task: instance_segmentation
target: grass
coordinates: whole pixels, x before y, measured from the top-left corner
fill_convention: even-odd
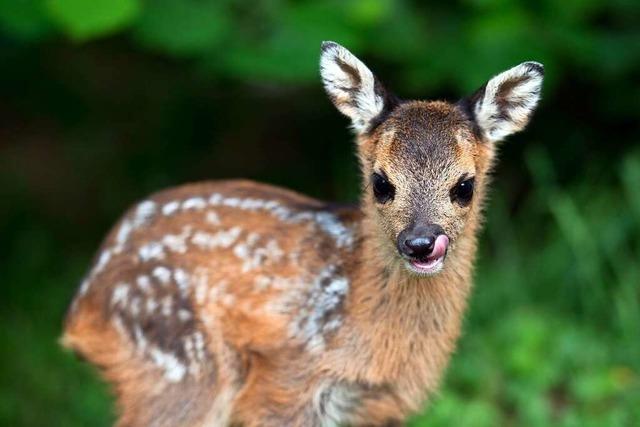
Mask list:
[[[465,427],[498,426],[640,426],[640,196],[635,188],[640,181],[640,151],[627,156],[614,183],[588,182],[574,188],[562,188],[544,150],[528,152],[526,168],[535,179],[535,186],[514,210],[501,195],[508,185],[499,183],[490,207],[478,266],[476,284],[462,340],[453,359],[442,389],[426,412],[410,421],[412,427],[460,426]],[[61,252],[44,227],[34,227],[20,232],[21,240],[13,249],[2,278],[7,282],[0,311],[2,350],[0,357],[0,424],[15,426],[108,426],[114,421],[113,411],[106,387],[98,380],[92,369],[59,348],[57,342],[62,316],[72,292],[71,283],[76,283],[89,259],[89,252],[76,259]]]

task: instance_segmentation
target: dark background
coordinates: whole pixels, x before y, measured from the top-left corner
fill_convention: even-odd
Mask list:
[[[413,426],[640,426],[640,58],[640,3],[636,0],[582,0],[522,2],[511,0],[417,1],[151,0],[0,0],[0,424],[10,426],[107,426],[114,420],[111,398],[93,370],[57,346],[63,313],[103,236],[125,208],[153,191],[196,180],[243,177],[279,184],[326,200],[357,201],[359,177],[346,119],[336,112],[322,91],[317,69],[320,40],[335,40],[356,53],[402,98],[455,99],[470,93],[494,74],[526,60],[538,60],[547,66],[543,100],[528,130],[504,142],[488,209],[476,277],[476,286],[459,351],[454,357],[442,390],[427,413],[413,421]]]

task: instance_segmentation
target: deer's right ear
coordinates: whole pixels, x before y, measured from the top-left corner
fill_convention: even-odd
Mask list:
[[[351,119],[353,127],[357,133],[364,133],[369,130],[374,121],[382,116],[384,112],[390,110],[395,101],[366,66],[345,48],[334,42],[327,41],[322,43],[322,49],[320,63],[320,71],[325,90],[338,110]]]

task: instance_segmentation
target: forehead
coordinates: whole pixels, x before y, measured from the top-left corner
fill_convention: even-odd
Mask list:
[[[472,167],[475,151],[474,139],[471,130],[471,125],[464,115],[453,105],[443,102],[434,102],[412,101],[403,104],[396,108],[387,120],[382,124],[380,143],[377,155],[377,161],[395,169],[399,166],[406,168],[434,168],[438,169],[449,168],[453,165],[465,168]]]

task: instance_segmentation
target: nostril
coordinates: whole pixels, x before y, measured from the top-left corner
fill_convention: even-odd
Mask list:
[[[403,256],[423,260],[431,256],[438,255],[445,251],[447,244],[443,245],[444,239],[448,240],[442,228],[436,224],[425,224],[427,225],[410,226],[401,231],[397,237],[396,244],[398,252]]]
[[[436,238],[433,236],[429,236],[427,237],[421,237],[409,239],[405,240],[405,245],[409,250],[407,255],[419,257],[429,255],[433,250]]]

